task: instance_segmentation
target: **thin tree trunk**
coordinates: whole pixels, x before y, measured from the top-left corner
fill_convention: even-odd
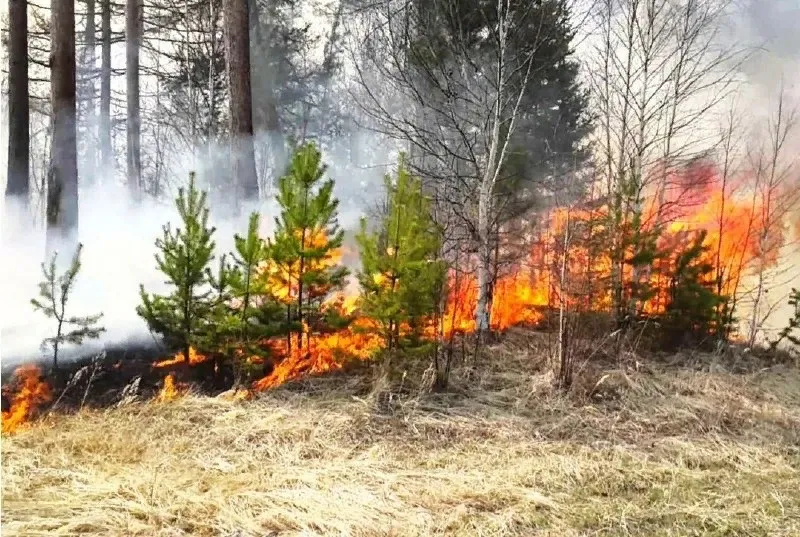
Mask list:
[[[491,280],[491,247],[489,239],[489,216],[491,191],[482,190],[479,201],[478,230],[479,228],[478,263],[477,272],[478,298],[476,310],[476,329],[481,340],[490,327],[490,307],[489,300]]]
[[[100,104],[99,133],[100,161],[103,174],[108,174],[112,172],[113,168],[111,125],[110,111],[111,107],[111,0],[101,0],[101,59],[100,82]]]
[[[9,90],[8,103],[9,118],[8,151],[6,196],[18,198],[27,207],[29,194],[30,168],[29,160],[30,144],[29,121],[28,48],[27,17],[27,0],[9,0],[9,27],[8,31],[9,49]]]
[[[60,238],[73,239],[78,227],[78,187],[76,121],[76,96],[75,17],[74,0],[60,0],[53,3],[51,9],[51,97],[53,134],[50,179],[48,186],[47,221],[47,234],[48,248],[55,247],[54,241]]]
[[[568,349],[566,315],[566,302],[565,297],[567,281],[567,260],[570,241],[569,231],[570,225],[570,214],[568,208],[563,241],[563,248],[559,280],[559,317],[558,344],[559,382],[561,389],[566,388],[570,386],[572,375],[572,368]]]
[[[227,65],[230,93],[230,129],[232,156],[232,169],[237,195],[237,202],[258,200],[259,188],[255,162],[253,139],[252,99],[250,69],[249,12],[247,0],[223,0]]]
[[[134,199],[139,197],[141,189],[141,152],[140,141],[141,133],[140,110],[139,59],[141,36],[141,11],[140,0],[126,0],[126,64],[127,128],[127,176],[128,186]]]
[[[215,10],[215,0],[209,0],[210,40],[209,69],[208,83],[209,103],[209,110],[207,128],[207,145],[209,153],[209,160],[211,163],[213,156],[212,145],[216,137],[216,120],[217,116],[216,111],[215,70],[215,63],[217,48],[217,24],[218,16]]]

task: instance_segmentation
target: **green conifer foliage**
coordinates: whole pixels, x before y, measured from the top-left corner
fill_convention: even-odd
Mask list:
[[[295,150],[287,173],[280,179],[277,200],[281,208],[280,216],[275,219],[276,227],[274,238],[268,243],[269,263],[267,282],[273,294],[284,304],[286,324],[289,334],[289,350],[291,351],[291,332],[298,333],[298,346],[303,347],[302,333],[327,330],[330,315],[323,311],[322,304],[333,291],[342,289],[348,272],[346,268],[338,265],[338,253],[343,243],[344,233],[339,227],[337,216],[338,201],[333,195],[334,180],[324,179],[326,167],[322,162],[320,152],[313,143],[306,143]]]
[[[69,266],[62,276],[57,275],[56,267],[57,253],[53,254],[48,264],[42,263],[43,281],[39,283],[39,298],[32,299],[31,303],[35,310],[42,311],[47,317],[56,320],[56,334],[45,339],[42,343],[43,347],[50,345],[53,349],[53,369],[58,371],[58,358],[59,346],[63,343],[81,344],[85,339],[97,339],[105,329],[96,325],[102,317],[102,313],[85,316],[67,316],[66,311],[66,306],[75,281],[81,267],[80,257],[83,245],[79,243]],[[66,332],[66,327],[74,327]]]
[[[666,347],[675,347],[690,343],[699,344],[712,341],[710,337],[721,327],[715,325],[718,318],[717,312],[719,305],[725,301],[725,297],[718,295],[714,289],[713,280],[713,266],[708,260],[708,247],[703,244],[707,233],[699,232],[688,246],[678,253],[669,277],[669,298],[662,321]]]
[[[170,295],[149,294],[140,286],[141,305],[137,307],[137,312],[147,323],[150,330],[163,336],[167,344],[182,349],[185,360],[189,361],[189,348],[201,341],[205,322],[209,315],[215,298],[212,294],[212,277],[209,266],[214,257],[213,252],[215,245],[212,237],[215,230],[207,224],[209,213],[206,203],[206,194],[195,187],[194,174],[190,174],[189,189],[180,188],[176,203],[182,226],[174,229],[168,224],[163,227],[163,236],[155,241],[158,252],[155,257],[158,268],[167,278],[167,283],[174,287]]]
[[[385,211],[374,230],[369,232],[366,219],[362,219],[360,232],[357,237],[361,256],[362,268],[358,275],[362,291],[362,313],[377,321],[388,348],[399,346],[405,327],[411,337],[420,337],[425,319],[435,312],[445,277],[445,266],[437,257],[441,241],[440,234],[431,216],[429,203],[422,192],[420,180],[408,172],[401,157],[395,179],[385,176],[386,199]]]
[[[211,279],[215,300],[210,312],[204,339],[207,348],[232,361],[237,384],[252,365],[250,357],[263,357],[267,350],[262,340],[281,333],[282,308],[270,295],[266,279],[260,270],[267,257],[267,244],[259,237],[260,215],[255,212],[250,215],[247,235],[234,235],[235,250],[231,255],[232,263],[223,256],[216,276]]]
[[[800,347],[800,289],[792,288],[790,294],[788,304],[794,308],[793,316],[789,320],[787,326],[783,328],[779,334],[777,339],[770,344],[773,351],[784,340],[788,341],[794,345]]]

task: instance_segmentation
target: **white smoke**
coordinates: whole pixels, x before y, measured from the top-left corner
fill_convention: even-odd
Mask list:
[[[162,235],[162,226],[169,221],[174,226],[180,226],[174,204],[166,200],[147,199],[138,204],[131,203],[127,188],[118,183],[107,182],[80,189],[79,240],[83,245],[82,266],[74,290],[70,295],[66,310],[68,315],[104,314],[101,323],[107,330],[97,343],[116,343],[152,337],[135,309],[140,302],[139,285],[143,284],[149,293],[167,290],[163,275],[156,269],[154,240]],[[0,301],[3,305],[0,323],[0,350],[3,362],[25,360],[49,355],[50,351],[40,351],[40,343],[44,338],[54,335],[55,321],[34,310],[29,301],[38,295],[38,283],[42,281],[41,264],[45,259],[45,231],[42,226],[33,225],[33,218],[13,200],[5,200],[2,206],[3,266],[0,278]],[[339,223],[346,230],[355,229],[364,210],[381,190],[381,177],[390,170],[393,156],[388,154],[382,160],[388,165],[365,168],[354,166],[348,154],[344,154],[334,145],[322,155],[328,166],[327,176],[336,180],[335,194],[340,198]],[[261,215],[263,238],[271,235],[279,209],[273,196],[269,196],[256,206],[244,207],[239,218],[221,220],[212,205],[210,219],[215,228],[216,263],[222,254],[233,251],[233,233],[245,234],[250,211],[257,210]],[[68,261],[74,253],[57,246],[59,260]],[[186,182],[187,173],[173,182],[179,184]]]

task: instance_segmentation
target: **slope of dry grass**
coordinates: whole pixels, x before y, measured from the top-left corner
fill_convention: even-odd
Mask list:
[[[404,395],[386,412],[377,412],[373,396],[354,397],[371,381],[352,374],[307,382],[306,390],[278,389],[255,401],[238,402],[192,396],[172,403],[140,403],[117,409],[49,417],[42,423],[2,441],[2,535],[188,536],[341,535],[554,535],[800,535],[800,373],[783,365],[737,375],[716,366],[699,371],[661,365],[626,372],[586,373],[588,390],[604,397],[559,396],[549,389],[547,376],[532,371],[534,349],[494,348],[492,362],[459,368],[454,375],[458,393],[443,395]]]

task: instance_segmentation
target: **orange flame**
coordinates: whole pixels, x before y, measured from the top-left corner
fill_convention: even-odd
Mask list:
[[[160,368],[167,367],[185,362],[185,359],[183,351],[176,353],[172,358],[157,362],[153,364],[152,368]],[[197,352],[194,347],[190,347],[189,352],[189,365],[192,366],[205,362],[208,358],[208,357]]]
[[[303,334],[291,334],[291,337],[271,339],[268,343],[274,353],[282,358],[269,375],[253,383],[253,390],[260,391],[275,387],[308,374],[318,374],[341,369],[345,358],[369,359],[382,346],[382,339],[372,332],[358,330],[367,327],[369,321],[365,319],[356,319],[349,328],[326,334],[310,334],[306,328]],[[291,352],[287,350],[291,340]]]
[[[268,287],[275,298],[285,304],[290,304],[297,300],[299,293],[299,284],[298,277],[301,267],[299,259],[287,264],[282,264],[267,262],[260,267],[261,273],[265,276]],[[320,271],[335,266],[340,262],[342,255],[342,248],[336,248],[327,252],[326,256],[316,259],[303,259],[304,270],[311,271]],[[328,238],[324,229],[309,231],[303,241],[307,249],[321,249],[327,244]],[[302,237],[298,234],[298,240]]]
[[[174,375],[170,372],[164,379],[162,388],[156,398],[156,402],[169,402],[179,398],[185,394],[187,387],[180,383],[176,383]]]
[[[13,433],[25,425],[33,416],[38,408],[52,399],[51,387],[41,379],[41,371],[36,365],[23,365],[16,369],[14,373],[16,383],[18,388],[11,398],[10,410],[2,412],[2,433]]]
[[[784,240],[784,229],[763,229],[761,204],[753,192],[742,187],[741,178],[722,180],[713,165],[697,163],[669,175],[665,192],[648,194],[642,202],[642,229],[654,230],[656,221],[665,224],[658,239],[659,249],[668,253],[653,267],[645,267],[637,275],[629,265],[622,268],[624,279],[638,278],[650,283],[656,295],[640,306],[645,313],[661,313],[669,302],[670,284],[660,275],[674,267],[679,253],[690,243],[696,231],[706,231],[705,245],[709,247],[702,260],[718,268],[713,283],[724,296],[733,294],[756,260],[763,259],[768,264],[777,262],[778,249]],[[525,224],[531,242],[513,268],[503,266],[496,278],[491,305],[491,327],[501,331],[520,324],[535,325],[545,320],[547,311],[562,303],[588,311],[610,311],[613,299],[609,283],[616,268],[608,251],[612,245],[601,243],[609,212],[607,200],[589,200],[578,208],[557,209],[535,222]],[[319,333],[305,325],[302,333],[272,339],[265,343],[279,359],[271,373],[253,384],[253,390],[269,389],[307,374],[316,374],[341,369],[346,358],[367,359],[381,349],[382,339],[371,330],[375,324],[372,320],[358,316],[359,297],[356,290],[327,297],[322,308],[332,308],[348,317],[357,316],[350,327],[331,333]],[[440,327],[434,327],[431,319],[424,334],[432,339],[440,330],[446,339],[457,333],[468,334],[476,331],[475,312],[478,294],[475,272],[451,272],[448,277],[449,293]],[[266,263],[261,269],[272,294],[286,305],[297,301],[299,264],[281,265]],[[340,263],[342,251],[336,250],[323,259],[305,261],[310,270],[326,268]],[[305,244],[321,248],[327,239],[323,229],[309,234]],[[507,253],[520,246],[510,243],[500,245],[500,252]],[[156,367],[182,362],[182,355],[160,363]],[[376,282],[381,283],[386,276],[375,274]],[[566,276],[563,286],[560,278],[562,268]],[[260,359],[251,356],[250,363],[261,363]]]

